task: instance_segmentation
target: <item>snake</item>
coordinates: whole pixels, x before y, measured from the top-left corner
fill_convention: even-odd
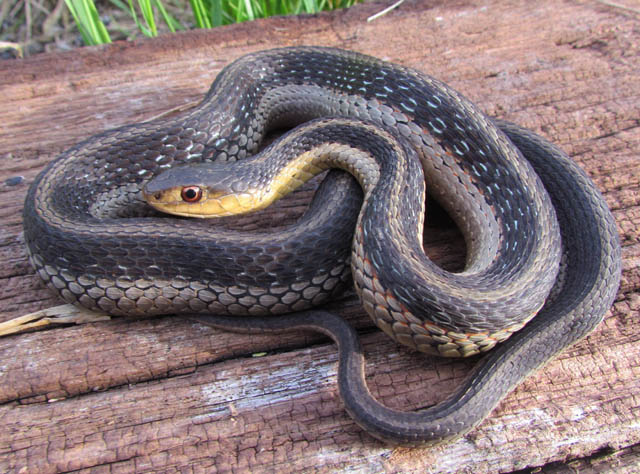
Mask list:
[[[248,54],[229,64],[219,73],[199,106],[172,116],[129,125],[94,135],[61,154],[36,177],[27,194],[23,213],[24,235],[28,257],[38,276],[66,302],[114,315],[143,316],[178,314],[205,325],[240,332],[318,331],[332,338],[339,347],[338,386],[346,410],[365,431],[387,443],[412,446],[442,443],[458,438],[477,426],[523,379],[594,329],[613,303],[621,277],[621,250],[615,222],[606,202],[586,173],[559,148],[529,130],[484,114],[477,106],[446,84],[419,71],[359,53],[326,47],[287,47]],[[471,374],[444,402],[407,413],[385,407],[372,396],[365,382],[363,353],[356,331],[342,319],[320,308],[353,284],[363,307],[378,327],[396,341],[414,350],[446,357],[480,357]],[[323,180],[302,218],[273,232],[236,230],[197,218],[237,215],[265,208],[323,172]],[[464,237],[467,258],[462,271],[450,272],[433,263],[422,250],[426,199],[434,199],[448,212]],[[285,134],[266,146],[264,138],[279,129]]]

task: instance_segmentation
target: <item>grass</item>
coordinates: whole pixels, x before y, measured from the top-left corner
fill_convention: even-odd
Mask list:
[[[194,28],[211,28],[232,23],[248,21],[268,16],[310,13],[346,7],[364,0],[0,0],[0,50],[14,49],[17,55],[28,55],[48,50],[70,49],[84,44],[88,45],[106,43],[118,39],[131,39],[142,35],[152,37],[159,34]]]
[[[248,21],[271,16],[310,13],[351,6],[359,0],[188,0],[192,15],[192,25],[197,28],[211,28],[228,24]],[[124,11],[128,11],[141,34],[151,37],[158,35],[158,20],[162,22],[171,32],[186,28],[182,23],[168,13],[167,9],[161,0],[129,0],[126,4],[121,0],[109,0],[113,5]],[[107,43],[111,41],[108,31],[101,19],[93,0],[65,0],[67,5],[82,36],[85,44],[96,44]]]
[[[83,38],[86,45],[94,45],[112,42],[104,24],[100,19],[96,7],[92,0],[65,0],[66,4],[70,11]]]

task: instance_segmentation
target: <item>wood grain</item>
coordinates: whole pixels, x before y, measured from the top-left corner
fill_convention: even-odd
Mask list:
[[[121,319],[0,338],[0,472],[57,472],[73,470],[97,472],[197,471],[306,472],[508,472],[543,466],[550,473],[574,467],[589,471],[635,472],[639,468],[640,388],[640,221],[639,14],[597,2],[459,1],[449,3],[410,1],[372,23],[365,19],[387,5],[376,2],[329,14],[264,20],[205,32],[190,32],[148,40],[0,62],[0,321],[59,304],[34,275],[26,259],[20,224],[24,194],[37,173],[62,150],[99,131],[150,117],[201,98],[220,69],[244,53],[278,46],[316,44],[352,49],[419,69],[447,82],[490,113],[527,126],[562,146],[591,176],[605,196],[617,220],[623,247],[623,280],[614,306],[599,329],[524,382],[475,430],[455,443],[431,449],[392,449],[367,436],[345,413],[335,385],[336,350],[326,339],[313,335],[251,336],[223,333],[179,318]],[[412,409],[428,406],[444,398],[467,374],[474,361],[444,361],[401,349],[372,327],[352,294],[329,305],[359,328],[367,352],[369,383],[373,393],[389,406]],[[453,230],[429,228],[428,252],[440,261],[456,264],[465,250]],[[260,217],[264,221],[299,216],[309,195],[309,188]],[[250,219],[237,225],[254,225]]]

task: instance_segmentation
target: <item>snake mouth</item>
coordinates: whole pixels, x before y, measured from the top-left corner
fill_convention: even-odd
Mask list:
[[[150,206],[164,213],[185,217],[204,218],[211,218],[242,214],[257,209],[256,196],[250,193],[242,193],[213,191],[205,186],[188,185],[190,186],[177,186],[158,191],[151,191],[145,187],[142,193],[144,198]]]
[[[248,190],[248,186],[238,186],[238,179],[234,173],[235,164],[194,164],[187,166],[179,166],[168,170],[156,176],[145,185],[142,192],[144,198],[150,206],[164,213],[186,217],[207,218],[221,217],[246,213],[257,209],[260,203],[259,194],[254,191]]]

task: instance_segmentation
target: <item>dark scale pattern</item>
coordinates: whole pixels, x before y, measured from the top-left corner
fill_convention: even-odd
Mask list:
[[[417,413],[398,412],[377,404],[366,388],[361,350],[354,332],[341,319],[315,311],[278,318],[200,320],[220,327],[262,331],[302,328],[319,330],[340,342],[339,386],[347,410],[361,426],[379,439],[406,444],[433,443],[456,437],[476,426],[523,377],[593,329],[612,303],[620,278],[620,248],[612,215],[591,181],[562,151],[526,130],[487,118],[458,93],[426,75],[355,53],[323,48],[290,48],[246,55],[223,70],[199,107],[175,118],[124,127],[97,135],[62,154],[33,182],[24,205],[24,228],[29,258],[41,278],[67,301],[114,314],[141,315],[197,312],[238,315],[256,315],[293,312],[323,303],[345,286],[351,273],[365,309],[387,334],[410,347],[447,356],[469,356],[501,344],[488,354],[466,383],[443,403]],[[230,177],[229,186],[242,192],[255,184],[263,186],[291,160],[303,176],[311,168],[340,167],[357,177],[366,195],[360,215],[361,194],[349,176],[332,171],[299,224],[276,235],[239,233],[207,227],[183,220],[157,217],[141,200],[140,189],[161,172],[178,170],[180,164],[206,162],[205,169],[224,168],[221,162],[243,172],[241,181]],[[434,266],[423,254],[421,244],[425,179],[430,193],[448,210],[466,237],[468,253],[465,270],[455,275]],[[351,119],[325,119],[299,127],[257,156],[235,163],[255,153],[267,130],[326,116]],[[564,264],[556,281],[561,250]],[[250,171],[246,163],[261,165]]]
[[[509,197],[509,205],[528,212],[530,223],[520,217],[522,230],[532,232],[527,226],[546,230],[547,234],[530,245],[510,246],[508,222],[516,220],[508,212],[494,212],[500,258],[498,263],[481,255],[478,259],[488,263],[483,268],[473,258],[468,264],[474,270],[453,274],[441,270],[424,255],[421,239],[425,193],[424,179],[418,155],[405,138],[399,140],[370,124],[344,119],[316,120],[298,128],[254,158],[230,164],[207,164],[169,171],[149,185],[148,191],[152,192],[183,182],[215,183],[215,190],[231,190],[243,186],[254,189],[267,188],[294,162],[300,170],[311,167],[319,171],[328,167],[337,167],[348,171],[356,177],[365,191],[365,203],[358,223],[352,265],[356,286],[365,307],[377,324],[400,342],[424,351],[453,356],[469,355],[488,349],[521,327],[541,306],[554,280],[560,255],[553,213],[543,213],[540,198],[536,207],[535,189],[518,191]],[[458,180],[445,183],[449,193],[465,193],[466,189]],[[489,201],[492,209],[507,207],[497,196]],[[507,186],[512,189],[521,183],[521,179],[505,179]],[[529,173],[529,180],[535,183],[532,169],[522,166],[519,173]],[[391,299],[399,308],[395,311],[388,311]],[[487,159],[482,165],[487,169],[494,165]],[[439,174],[430,184],[444,178]],[[420,344],[411,339],[415,334]],[[324,248],[322,238],[317,244]]]
[[[93,137],[62,155],[35,181],[25,204],[25,235],[34,264],[42,276],[70,302],[94,292],[90,305],[111,312],[145,314],[188,311],[187,301],[205,311],[263,314],[296,310],[327,299],[347,276],[352,225],[341,213],[356,213],[347,193],[328,183],[326,204],[314,206],[300,225],[279,235],[255,236],[192,226],[185,232],[184,221],[154,217],[141,203],[140,188],[160,173],[185,163],[234,161],[254,153],[268,129],[323,116],[348,116],[377,123],[401,140],[408,167],[391,160],[379,163],[384,178],[376,181],[353,163],[332,163],[357,175],[368,196],[355,239],[353,265],[365,280],[355,279],[366,307],[379,325],[393,334],[404,334],[406,325],[412,333],[436,335],[441,339],[426,345],[395,337],[412,347],[454,355],[449,346],[473,337],[502,340],[536,314],[553,285],[560,255],[559,232],[549,200],[532,168],[503,134],[468,101],[442,83],[417,72],[353,53],[321,48],[299,48],[247,55],[221,71],[202,103],[193,110],[169,120],[132,125]],[[414,157],[418,156],[431,193],[449,211],[467,239],[468,259],[466,270],[455,275],[442,270],[425,258],[421,248],[423,193],[412,190],[422,179]],[[319,130],[300,128],[259,156],[296,156],[321,142],[352,143],[366,155],[396,157],[396,146],[354,126],[350,132],[328,125]],[[234,164],[246,181],[235,181],[234,188],[268,184],[269,177],[251,168],[251,159]],[[83,277],[85,293],[74,291],[57,275],[64,273],[77,283]],[[177,295],[175,281],[193,282],[189,294]],[[384,302],[399,306],[388,321],[381,317]],[[259,299],[267,294],[279,302],[266,306]],[[120,218],[126,211],[137,217]],[[195,294],[200,303],[187,299]]]
[[[340,352],[339,387],[347,411],[364,430],[383,441],[408,445],[437,444],[457,438],[479,424],[508,393],[524,378],[568,346],[583,337],[597,325],[613,302],[619,284],[621,269],[620,248],[614,220],[602,197],[583,171],[560,150],[532,133],[511,124],[498,122],[500,127],[522,151],[541,178],[556,208],[563,240],[564,268],[562,277],[557,280],[552,294],[536,317],[509,339],[487,354],[464,384],[438,405],[416,412],[405,412],[387,408],[376,401],[369,392],[364,377],[364,362],[356,334],[346,323],[336,316],[320,311],[313,311],[274,319],[235,320],[206,317],[197,318],[203,323],[226,329],[264,331],[277,331],[285,329],[313,329],[330,335],[337,341]],[[436,348],[445,355],[466,355],[490,349],[501,336],[496,334],[493,341],[470,335],[458,335],[424,323],[406,312],[399,301],[385,292],[371,263],[377,259],[375,242],[369,255],[362,244],[376,227],[366,225],[367,216],[360,216],[365,223],[357,227],[353,261],[355,282],[363,297],[363,303],[380,327],[400,342],[425,350]],[[421,251],[410,251],[393,257],[400,259],[420,260]],[[370,212],[376,215],[382,209],[374,209],[379,201],[366,201],[364,214]],[[409,225],[398,220],[399,227]],[[400,272],[396,271],[396,280],[401,278]],[[389,238],[381,235],[377,240]]]
[[[185,234],[185,222],[172,219],[111,219],[86,221],[87,232],[78,234],[72,223],[66,222],[58,226],[45,225],[41,220],[30,221],[25,227],[32,262],[42,278],[67,301],[114,314],[164,314],[194,310],[230,314],[264,314],[270,312],[288,312],[306,308],[322,302],[342,289],[349,280],[349,258],[351,238],[361,193],[351,178],[336,172],[319,189],[309,209],[295,229],[278,235],[269,234],[257,235],[216,229],[216,239],[207,238],[212,229],[190,229],[184,238],[176,238]],[[308,232],[314,232],[317,226],[323,226],[320,237],[326,232],[325,240],[338,238],[342,245],[329,254],[303,236]],[[95,226],[104,229],[100,241],[87,238]],[[338,219],[327,212],[327,203],[338,210]],[[175,290],[176,280],[181,287],[182,299]],[[134,286],[144,291],[120,291]],[[62,273],[71,277],[66,279],[58,277]],[[67,286],[74,281],[74,292]],[[243,245],[242,238],[252,246]]]
[[[469,257],[466,271],[459,275],[447,274],[425,260],[416,240],[409,247],[399,246],[399,235],[413,234],[422,221],[421,206],[397,202],[385,212],[386,201],[372,208],[373,222],[392,223],[395,216],[401,217],[391,236],[378,234],[377,243],[387,239],[394,248],[389,252],[372,246],[380,264],[388,256],[396,266],[403,261],[406,268],[375,276],[423,323],[431,321],[441,330],[465,332],[495,331],[523,323],[541,306],[556,273],[559,249],[557,230],[546,194],[515,191],[515,196],[502,191],[501,185],[532,191],[541,187],[535,175],[502,134],[474,106],[442,83],[416,72],[353,53],[317,48],[305,48],[249,55],[229,65],[217,78],[200,106],[177,118],[125,127],[93,137],[62,155],[35,182],[25,204],[25,235],[36,269],[48,261],[51,270],[102,282],[124,279],[146,285],[144,297],[154,302],[141,306],[116,289],[88,305],[121,314],[121,306],[134,307],[136,313],[160,313],[185,311],[182,299],[175,307],[168,303],[165,289],[176,279],[199,282],[217,295],[202,311],[267,313],[302,308],[297,298],[323,302],[339,285],[313,283],[339,268],[347,275],[349,219],[334,219],[344,212],[355,212],[350,199],[340,200],[336,185],[328,193],[332,200],[316,209],[302,225],[278,236],[258,237],[192,228],[185,236],[183,222],[152,217],[140,202],[140,188],[157,174],[183,163],[233,161],[253,153],[267,130],[284,125],[290,126],[315,117],[343,115],[373,121],[415,146],[432,194],[447,208],[467,238]],[[246,297],[243,304],[224,288],[235,286],[246,288],[303,288],[280,296],[280,304],[267,307]],[[436,278],[427,284],[413,277],[416,261]],[[75,294],[59,280],[47,281],[69,301],[76,301]],[[467,294],[485,287],[501,287],[474,301],[468,301]],[[546,275],[533,292],[526,284],[530,274]],[[442,292],[433,284],[457,285],[453,296]],[[339,242],[338,251],[326,253],[324,243]],[[407,248],[416,256],[403,260]],[[113,220],[128,212],[135,217]],[[508,225],[516,216],[518,227]],[[341,142],[350,139],[336,132]],[[299,151],[306,145],[301,135]],[[249,245],[258,250],[246,253]]]

